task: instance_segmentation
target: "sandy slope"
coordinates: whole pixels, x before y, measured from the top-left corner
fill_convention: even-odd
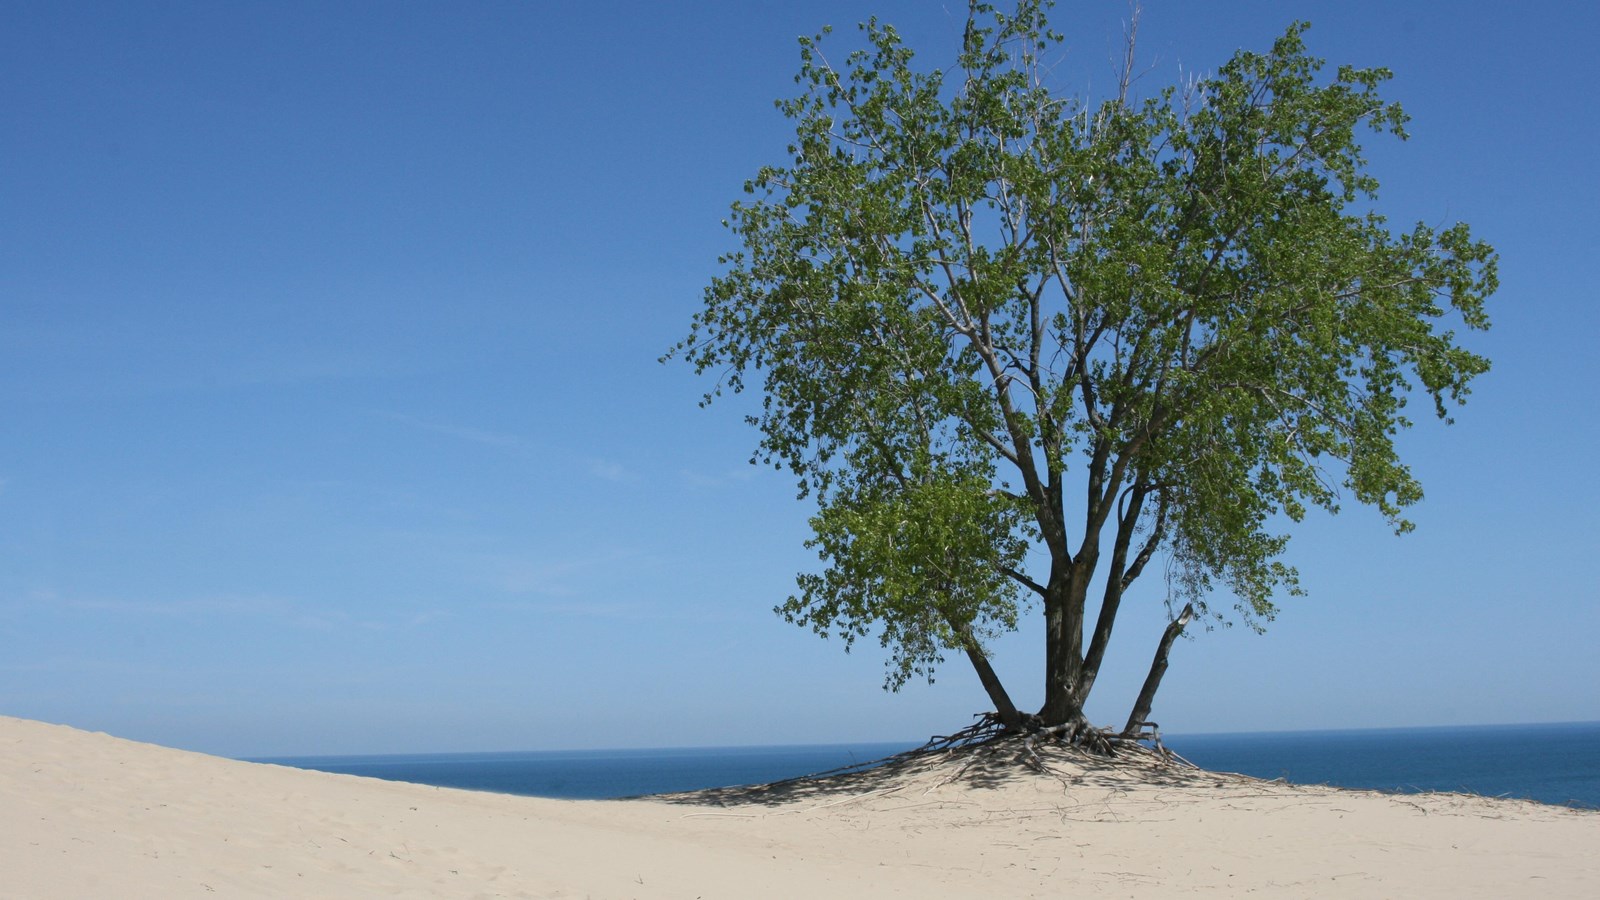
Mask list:
[[[0,716],[0,898],[366,897],[822,898],[1103,896],[1600,897],[1600,816],[1528,803],[1439,795],[1399,798],[1369,793],[1300,788],[1208,773],[1130,772],[1054,755],[1051,775],[1021,773],[1013,766],[938,758],[842,782],[640,801],[558,801],[449,790],[237,762]]]

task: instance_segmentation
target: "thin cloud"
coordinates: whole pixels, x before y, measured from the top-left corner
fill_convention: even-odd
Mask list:
[[[588,470],[591,475],[599,479],[615,483],[625,483],[638,481],[640,476],[635,472],[618,463],[602,459],[590,459],[587,465]]]
[[[473,567],[482,582],[505,593],[559,597],[573,596],[579,592],[570,585],[576,579],[588,580],[590,574],[615,568],[618,562],[628,558],[628,554],[615,552],[605,555],[576,559],[554,560],[532,560],[510,556],[479,556]]]
[[[492,608],[519,613],[529,613],[578,618],[589,618],[622,621],[657,621],[671,618],[663,613],[640,604],[609,601],[581,601],[565,600],[547,600],[503,601],[487,605]]]
[[[103,612],[141,616],[190,618],[222,615],[267,616],[293,614],[290,605],[276,598],[237,596],[210,596],[195,598],[163,599],[99,597],[60,597],[50,594],[36,596],[37,605],[84,611]]]
[[[521,436],[471,427],[431,421],[400,413],[385,411],[376,413],[387,419],[418,429],[483,445],[518,450],[530,450],[534,448],[533,442]]]
[[[419,627],[452,614],[440,609],[400,610],[382,617],[361,617],[336,606],[270,596],[214,595],[190,598],[160,599],[93,596],[62,596],[52,591],[34,591],[24,600],[0,606],[25,607],[30,611],[61,610],[148,619],[214,620],[223,617],[264,619],[297,628],[322,631],[350,628],[381,630],[398,627]]]
[[[574,598],[614,590],[620,579],[626,583],[643,576],[638,573],[658,571],[663,567],[663,560],[651,554],[622,548],[597,548],[590,552],[555,558],[548,555],[522,555],[514,553],[476,553],[462,556],[459,561],[477,583],[513,597]]]
[[[754,466],[746,466],[727,470],[719,474],[707,474],[684,469],[679,472],[680,477],[691,487],[700,488],[714,488],[749,481],[756,475]]]
[[[337,356],[309,356],[297,358],[276,358],[257,360],[242,365],[222,378],[225,384],[233,386],[263,386],[296,385],[321,381],[382,377],[394,374],[397,370],[365,358]]]

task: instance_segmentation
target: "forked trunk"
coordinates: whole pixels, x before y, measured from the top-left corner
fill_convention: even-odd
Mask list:
[[[1001,682],[984,654],[974,642],[969,641],[964,649],[990,699],[994,704],[1001,721],[1009,731],[1017,732],[1022,730],[1022,718]]]
[[[966,653],[1003,724],[1011,731],[1020,731],[1022,727],[1022,718],[997,675],[994,671],[969,625],[957,620],[946,613],[945,620],[961,639],[962,648]]]
[[[1135,738],[1147,721],[1153,705],[1153,700],[1168,666],[1168,656],[1173,643],[1193,617],[1193,608],[1191,604],[1186,604],[1179,616],[1167,626],[1160,641],[1149,672],[1123,732],[1123,737]]]

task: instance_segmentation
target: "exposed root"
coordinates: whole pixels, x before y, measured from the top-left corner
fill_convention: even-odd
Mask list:
[[[850,794],[843,802],[877,793],[867,787],[902,777],[907,772],[928,771],[930,766],[941,774],[930,790],[971,776],[986,782],[1002,776],[1005,770],[1012,767],[1059,779],[1069,788],[1083,781],[1083,771],[1128,766],[1143,773],[1142,777],[1160,777],[1159,768],[1199,769],[1161,745],[1152,725],[1150,733],[1133,738],[1090,725],[1085,719],[1046,727],[1035,718],[1025,724],[1026,731],[1008,728],[995,713],[982,713],[973,724],[951,734],[936,736],[917,748],[887,756],[766,784],[690,792],[680,795],[661,795],[676,802],[781,802],[786,798],[839,791]]]
[[[1034,716],[1024,723],[1026,731],[1021,732],[1023,749],[1017,761],[1034,763],[1038,761],[1036,747],[1050,743],[1077,748],[1098,756],[1111,757],[1130,752],[1151,754],[1165,762],[1175,762],[1189,768],[1199,768],[1164,746],[1156,723],[1146,721],[1136,734],[1120,733],[1108,728],[1097,728],[1080,716],[1068,722],[1045,726]],[[978,722],[948,736],[937,736],[921,747],[897,756],[912,756],[935,751],[959,749],[990,743],[1017,734],[1004,725],[996,713],[977,714]]]
[[[1135,735],[1120,734],[1111,729],[1095,727],[1082,717],[1057,725],[1045,726],[1035,717],[1029,717],[1014,761],[1042,773],[1050,770],[1037,749],[1048,744],[1070,747],[1101,757],[1140,756],[1193,769],[1199,767],[1163,746],[1156,723],[1145,723],[1145,728]],[[995,712],[976,714],[977,722],[949,735],[935,736],[922,746],[880,759],[854,764],[804,777],[811,779],[856,772],[893,762],[913,759],[935,753],[946,753],[983,748],[1020,735],[1007,727]]]

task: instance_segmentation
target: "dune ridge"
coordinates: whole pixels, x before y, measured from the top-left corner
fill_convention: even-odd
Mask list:
[[[619,801],[549,800],[437,788],[221,759],[23,719],[0,717],[0,897],[21,899],[222,897],[678,898],[1039,897],[1087,893],[1109,897],[1231,896],[1332,897],[1600,897],[1600,814],[1533,803],[1447,794],[1397,795],[1265,782],[1240,776],[1095,761],[1065,751],[1045,750],[1046,772],[1027,771],[996,754],[930,756],[849,777]]]

